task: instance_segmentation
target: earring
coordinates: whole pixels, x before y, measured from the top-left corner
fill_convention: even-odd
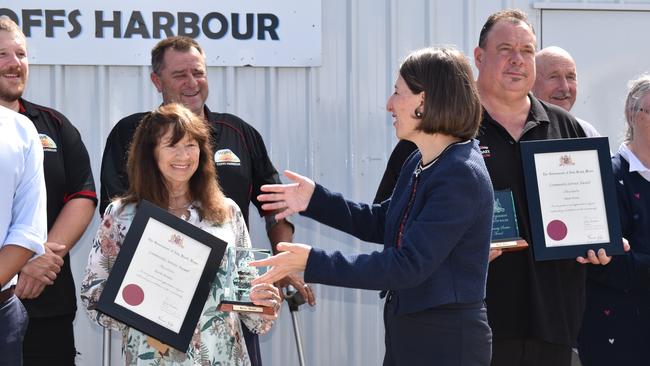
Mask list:
[[[423,117],[423,113],[417,109],[415,111],[415,115],[417,118],[421,118]]]

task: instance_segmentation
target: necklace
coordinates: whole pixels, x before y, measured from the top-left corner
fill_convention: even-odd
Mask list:
[[[168,206],[168,210],[178,210],[183,209],[187,210],[191,204],[191,202],[188,202],[184,204],[176,207],[172,206]]]
[[[191,206],[191,202],[187,202],[187,203],[181,206],[176,207],[170,206],[168,207],[168,211],[175,215],[175,216],[179,217],[183,220],[187,220],[189,217],[190,212],[189,211],[189,207]]]

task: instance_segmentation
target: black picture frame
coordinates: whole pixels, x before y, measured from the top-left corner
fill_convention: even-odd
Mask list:
[[[136,214],[122,244],[121,248],[96,307],[97,310],[134,328],[182,352],[186,352],[206,301],[213,281],[219,268],[227,246],[226,242],[156,206],[143,199],[139,204]],[[122,306],[115,301],[128,269],[148,223],[152,219],[209,247],[210,251],[190,304],[178,333]]]
[[[579,256],[586,257],[588,250],[596,251],[601,248],[605,249],[608,255],[615,255],[624,253],[620,223],[619,211],[611,162],[608,139],[604,137],[594,137],[592,138],[583,138],[548,140],[530,141],[521,142],[521,154],[527,198],[532,242],[535,260],[539,261],[575,258]],[[543,221],[536,163],[535,158],[536,154],[555,153],[566,153],[570,160],[572,152],[584,152],[587,151],[596,151],[600,174],[607,228],[610,240],[596,243],[575,244],[564,246],[548,246],[545,233],[546,227]]]

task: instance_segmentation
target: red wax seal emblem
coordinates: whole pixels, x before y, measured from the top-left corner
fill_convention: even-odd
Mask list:
[[[567,235],[568,229],[564,222],[560,220],[552,220],[547,226],[547,232],[549,237],[554,240],[557,241],[563,240]]]
[[[144,292],[141,287],[135,284],[129,284],[123,288],[122,293],[122,297],[126,303],[132,306],[138,306],[143,302],[144,298]]]

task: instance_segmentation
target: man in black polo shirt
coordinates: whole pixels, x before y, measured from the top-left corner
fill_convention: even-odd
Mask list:
[[[0,49],[5,50],[0,67],[2,78],[0,85],[0,105],[21,113],[30,119],[38,131],[44,154],[44,171],[47,195],[47,210],[48,232],[44,255],[26,264],[20,272],[15,292],[27,309],[30,319],[23,345],[24,365],[74,365],[76,353],[74,344],[73,323],[76,311],[76,295],[68,253],[84,232],[93,215],[96,203],[96,197],[93,178],[87,151],[76,128],[58,111],[31,103],[21,98],[28,76],[28,63],[25,37],[17,26],[7,18],[1,18],[0,23]],[[52,286],[32,275],[37,267],[56,265],[61,269]]]
[[[235,201],[240,208],[247,224],[250,202],[254,204],[267,221],[267,232],[273,248],[281,241],[292,242],[293,226],[285,220],[275,221],[271,213],[262,211],[261,204],[257,199],[261,185],[281,183],[277,172],[269,158],[263,141],[259,133],[251,126],[235,115],[211,112],[205,104],[208,94],[208,87],[204,52],[196,41],[187,37],[171,37],[159,42],[152,51],[152,68],[151,79],[158,91],[162,93],[163,103],[177,102],[182,104],[207,121],[211,128],[215,162],[220,185],[225,195]],[[101,194],[100,211],[102,214],[111,199],[124,194],[129,186],[126,168],[128,148],[136,129],[145,113],[138,113],[120,120],[113,129],[108,137],[102,161],[101,174]],[[252,365],[261,365],[258,337],[242,325]],[[294,286],[312,306],[316,303],[310,287],[297,277],[292,276],[286,279],[286,283]]]
[[[474,52],[475,63],[479,71],[477,82],[480,96],[484,109],[484,116],[478,139],[495,191],[511,189],[515,200],[520,235],[531,244],[529,221],[519,146],[519,141],[584,137],[584,131],[573,117],[561,108],[539,101],[530,92],[535,80],[535,61],[536,39],[532,26],[523,12],[514,10],[504,10],[491,15],[481,31],[479,45]],[[570,365],[572,348],[575,344],[584,309],[585,263],[606,264],[610,259],[602,248],[597,255],[591,250],[586,259],[581,257],[574,260],[535,261],[531,249],[514,252],[491,251],[487,290],[488,317],[493,331],[493,354],[492,365]]]

